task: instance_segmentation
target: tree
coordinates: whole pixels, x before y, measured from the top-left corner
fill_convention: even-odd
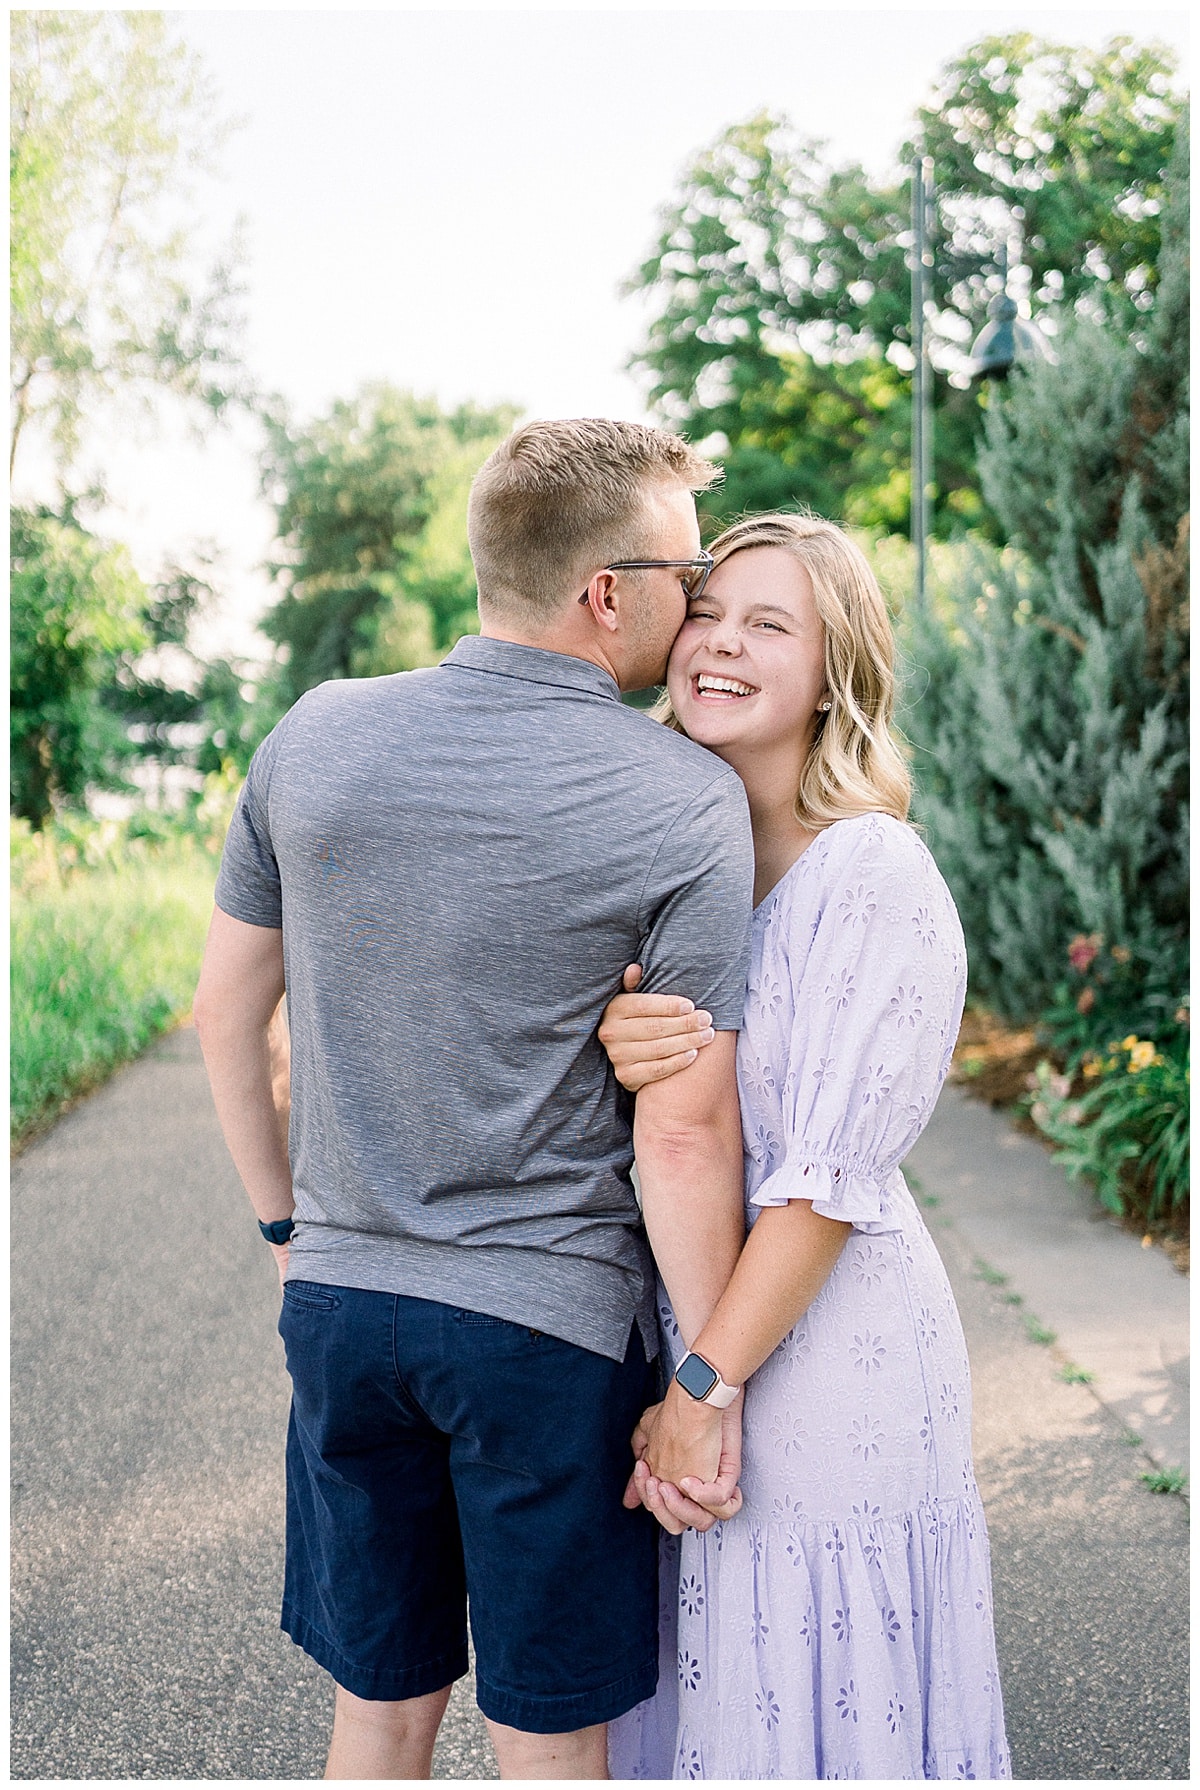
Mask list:
[[[882,358],[901,371],[910,368],[909,173],[880,182],[857,166],[829,167],[819,145],[801,138],[785,120],[763,113],[730,128],[686,170],[678,195],[662,212],[657,246],[629,283],[659,304],[645,346],[633,361],[650,379],[650,400],[666,420],[695,439],[724,438],[731,475],[727,496],[712,494],[715,516],[770,504],[781,484],[826,513],[844,514],[850,494],[866,489],[876,448],[869,428],[832,443],[818,480],[794,464],[789,478],[774,465],[761,437],[795,438],[814,415],[800,388],[854,407],[864,379]],[[999,251],[1019,236],[1036,304],[1077,308],[1133,328],[1153,299],[1164,173],[1183,105],[1170,86],[1174,65],[1167,51],[1115,39],[1103,50],[1068,48],[1020,34],[983,40],[947,66],[914,132],[934,161],[939,213],[933,241],[932,307],[938,438],[936,528],[980,520],[974,453],[983,424],[978,400],[965,387],[966,349],[1000,283]],[[742,443],[757,455],[755,480],[731,476]],[[895,434],[903,416],[893,404],[884,431]],[[894,514],[896,489],[883,506]]]
[[[126,652],[113,666],[111,681],[99,692],[99,702],[126,730],[131,757],[160,766],[181,766],[201,776],[231,763],[244,773],[254,750],[278,718],[283,706],[277,695],[278,672],[224,657],[203,658],[192,648],[192,628],[213,603],[213,588],[194,570],[174,566],[146,595],[143,652]]]
[[[11,14],[12,463],[32,421],[42,424],[65,483],[75,464],[84,409],[117,389],[173,389],[217,412],[241,386],[233,343],[236,323],[228,257],[202,275],[195,269],[189,181],[210,155],[217,139],[212,100],[196,57],[172,39],[163,14],[141,12],[62,12],[33,10]]]
[[[1132,327],[1151,304],[1158,275],[1165,173],[1187,102],[1173,88],[1176,60],[1164,47],[1117,36],[1101,49],[1064,46],[1019,33],[984,39],[947,65],[937,85],[934,103],[918,110],[918,136],[934,163],[940,198],[939,303],[975,321],[990,292],[1000,231],[1019,238],[1035,308],[1061,304],[1084,315],[1106,317],[1117,327]]]
[[[98,693],[114,682],[127,655],[142,652],[149,643],[143,620],[148,594],[123,550],[46,511],[14,511],[11,542],[11,793],[14,812],[40,827],[58,805],[83,796],[90,786],[125,788],[122,767],[133,752],[123,724],[102,705]]]
[[[283,649],[282,689],[288,703],[321,680],[433,662],[468,626],[474,588],[465,543],[465,491],[476,468],[515,422],[516,411],[463,405],[451,411],[383,384],[372,384],[305,427],[278,416],[268,419],[269,442],[264,462],[264,489],[276,508],[277,531],[287,556],[271,568],[284,590],[261,624],[263,631]]]
[[[919,817],[962,910],[976,990],[1002,1012],[1027,1021],[1061,998],[1072,937],[1094,940],[1103,954],[1076,1011],[1100,1032],[1112,1025],[1163,1041],[1186,988],[1187,892],[1187,540],[1188,531],[1187,140],[1182,130],[1168,173],[1157,297],[1136,335],[1098,318],[1077,317],[1060,337],[1058,360],[1018,368],[1003,399],[989,407],[980,470],[985,494],[1013,545],[1001,554],[980,550],[973,566],[950,590],[908,613],[906,650],[915,672],[904,724],[916,748]]]
[[[145,651],[175,641],[196,591],[148,592],[121,549],[88,533],[80,517],[103,493],[79,491],[78,459],[83,426],[114,393],[174,391],[215,412],[246,391],[234,350],[233,295],[228,264],[198,270],[192,176],[205,165],[219,136],[211,97],[196,58],[174,39],[158,13],[26,11],[11,15],[12,464],[32,431],[51,455],[56,489],[50,505],[20,507],[13,515],[13,791],[17,809],[39,824],[56,805],[84,798],[90,786],[127,787],[121,771],[141,748],[170,758],[169,732],[194,714],[194,691],[169,686],[141,663]]]

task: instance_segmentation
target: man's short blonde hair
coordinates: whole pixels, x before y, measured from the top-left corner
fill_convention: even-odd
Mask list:
[[[612,560],[657,557],[658,541],[648,537],[648,506],[656,488],[676,484],[693,491],[709,488],[720,471],[680,437],[649,426],[603,418],[533,421],[514,431],[487,459],[472,485],[468,510],[468,534],[482,609],[531,627],[550,623],[577,587]]]

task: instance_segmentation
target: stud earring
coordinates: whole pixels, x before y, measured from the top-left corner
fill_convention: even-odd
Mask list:
[[[833,706],[831,700],[826,699],[819,704],[819,708],[821,712],[829,712]]]

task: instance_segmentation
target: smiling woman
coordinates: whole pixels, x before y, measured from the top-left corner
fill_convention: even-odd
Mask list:
[[[862,553],[839,527],[823,519],[794,513],[750,518],[723,532],[712,545],[714,572],[691,604],[671,662],[666,695],[656,712],[660,720],[720,753],[740,771],[747,751],[759,755],[768,734],[795,765],[795,818],[812,834],[837,820],[875,811],[906,819],[912,789],[908,770],[890,731],[895,691],[892,633],[882,595]]]
[[[835,525],[807,516],[773,515],[744,522],[718,538],[709,586],[693,600],[668,665],[669,721],[738,772],[747,793],[754,835],[756,903],[746,1004],[737,1046],[748,1236],[727,1288],[697,1335],[661,1292],[662,1344],[685,1394],[704,1399],[688,1377],[696,1361],[725,1389],[743,1389],[740,1515],[713,1528],[704,1485],[673,1477],[667,1399],[642,1419],[636,1489],[680,1545],[664,1555],[662,1641],[678,1668],[662,1672],[656,1697],[614,1725],[610,1760],[613,1778],[796,1779],[1006,1778],[1010,1773],[992,1630],[986,1528],[971,1465],[969,1372],[961,1328],[943,1265],[899,1169],[938,1098],[961,1015],[967,968],[958,915],[930,854],[907,825],[908,775],[889,731],[893,694],[891,635],[883,599],[860,554]],[[625,994],[610,1002],[600,1034],[623,1084],[633,1091],[683,1066],[711,1043],[696,1014],[670,1020],[661,997]]]

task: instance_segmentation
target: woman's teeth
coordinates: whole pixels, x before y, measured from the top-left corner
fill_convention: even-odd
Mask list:
[[[755,692],[753,687],[732,679],[701,674],[696,681],[698,694],[704,694],[732,698],[749,696]]]

